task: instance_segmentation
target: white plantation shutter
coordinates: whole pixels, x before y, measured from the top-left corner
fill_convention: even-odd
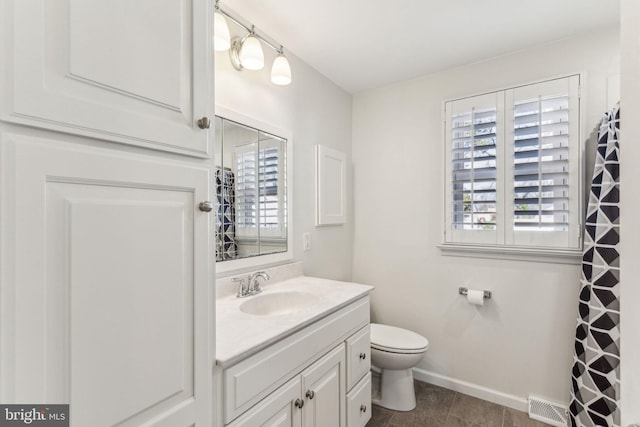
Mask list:
[[[514,230],[529,230],[534,229],[554,231],[567,231],[569,224],[569,128],[568,93],[547,97],[540,96],[536,99],[518,102],[514,106],[514,159],[513,163],[514,173]]]
[[[259,173],[259,190],[258,194],[260,202],[259,215],[260,219],[261,237],[286,238],[286,213],[284,208],[286,200],[285,184],[286,180],[286,173],[284,169],[285,143],[283,139],[261,132],[260,150],[259,155],[260,162]]]
[[[445,106],[446,122],[446,198],[445,243],[492,245],[519,248],[547,248],[577,250],[580,244],[580,161],[578,75],[447,102]]]
[[[500,155],[502,139],[498,132],[502,119],[503,109],[499,97],[495,93],[451,102],[446,105],[448,142],[447,146],[448,184],[447,193],[448,197],[447,228],[451,239],[456,240],[463,239],[469,243],[497,243],[497,235],[500,208],[499,185],[497,171],[497,166]]]
[[[473,109],[469,112],[453,116],[452,164],[453,194],[453,226],[457,229],[495,229],[496,216],[496,108],[484,110],[477,110]]]
[[[259,192],[260,202],[260,207],[259,212],[261,226],[269,228],[277,227],[279,223],[278,184],[278,147],[262,148],[259,153],[260,161],[259,178],[260,188]]]
[[[237,233],[239,237],[252,238],[259,236],[264,237],[282,238],[286,237],[286,213],[284,209],[285,199],[285,173],[279,175],[278,170],[284,168],[284,140],[259,131],[260,142],[237,147],[234,154],[236,166],[236,205]]]
[[[237,149],[235,153],[236,160],[236,222],[237,232],[240,236],[249,234],[248,229],[255,229],[257,226],[257,218],[255,212],[255,208],[257,200],[256,192],[257,182],[256,166],[258,162],[256,156],[256,152],[257,144],[250,144]]]
[[[567,248],[579,248],[580,197],[579,152],[579,75],[507,90],[505,95],[508,115],[505,132],[508,140],[514,141],[508,157],[511,166],[506,190],[511,203],[507,216],[507,242],[516,246],[537,246]]]

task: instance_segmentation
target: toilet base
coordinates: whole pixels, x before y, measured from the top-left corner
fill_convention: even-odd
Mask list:
[[[411,369],[396,370],[382,369],[380,380],[380,396],[372,399],[372,403],[379,406],[396,411],[411,411],[416,407],[416,403],[413,376]]]

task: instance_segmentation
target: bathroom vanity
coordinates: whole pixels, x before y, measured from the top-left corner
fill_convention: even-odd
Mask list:
[[[373,287],[358,284],[301,276],[263,285],[263,293],[247,298],[237,298],[235,294],[217,295],[217,346],[216,353],[217,419],[218,425],[252,427],[264,425],[275,426],[313,426],[363,427],[371,417],[371,388],[369,325],[369,293]]]

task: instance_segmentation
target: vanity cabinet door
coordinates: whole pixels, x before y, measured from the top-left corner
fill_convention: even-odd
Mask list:
[[[197,121],[205,115],[213,122],[212,57],[210,29],[213,13],[213,2],[206,0],[108,0],[9,0],[0,2],[0,65],[0,120],[199,157],[209,157],[208,133],[198,127]]]
[[[227,426],[232,427],[301,427],[302,423],[302,412],[304,408],[304,404],[300,404],[301,381],[299,375],[270,395],[249,411]]]
[[[367,325],[352,336],[348,338],[346,342],[347,348],[347,389],[350,390],[359,380],[363,376],[368,373],[371,367],[370,356],[371,347],[370,342],[370,327]]]
[[[345,410],[344,406],[345,386],[345,346],[341,344],[308,368],[302,374],[302,382],[304,403],[303,414],[303,426],[308,427],[345,427]]]
[[[0,365],[0,401],[6,403],[70,403],[70,419],[74,426],[110,425],[133,426],[211,426],[211,374],[214,327],[209,215],[197,208],[199,202],[210,199],[210,170],[146,155],[77,145],[55,140],[0,133],[0,230],[2,234],[0,253],[0,342],[2,358]]]
[[[369,371],[365,376],[347,395],[347,407],[348,427],[364,427],[370,419],[372,414],[371,401],[371,374]]]

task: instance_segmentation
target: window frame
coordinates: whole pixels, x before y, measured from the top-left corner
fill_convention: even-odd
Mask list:
[[[584,73],[575,73],[531,82],[473,95],[444,100],[442,104],[444,163],[442,241],[439,247],[443,255],[524,260],[574,264],[579,263],[582,256],[582,225],[584,218],[584,196],[586,186],[584,176],[584,126],[585,102],[580,89],[584,82]],[[577,111],[568,124],[578,137],[569,141],[570,152],[567,175],[570,179],[569,188],[571,216],[569,223],[565,245],[559,246],[557,242],[546,246],[541,234],[547,231],[530,232],[527,238],[518,240],[513,229],[514,207],[513,191],[515,179],[513,175],[515,155],[514,151],[513,106],[518,99],[512,95],[516,92],[566,79],[569,90],[570,102],[574,101]],[[456,114],[456,110],[451,106],[465,104],[472,105],[476,100],[495,97],[496,119],[496,233],[484,231],[458,230],[453,229],[453,193],[452,114]],[[578,82],[574,88],[573,81]]]

